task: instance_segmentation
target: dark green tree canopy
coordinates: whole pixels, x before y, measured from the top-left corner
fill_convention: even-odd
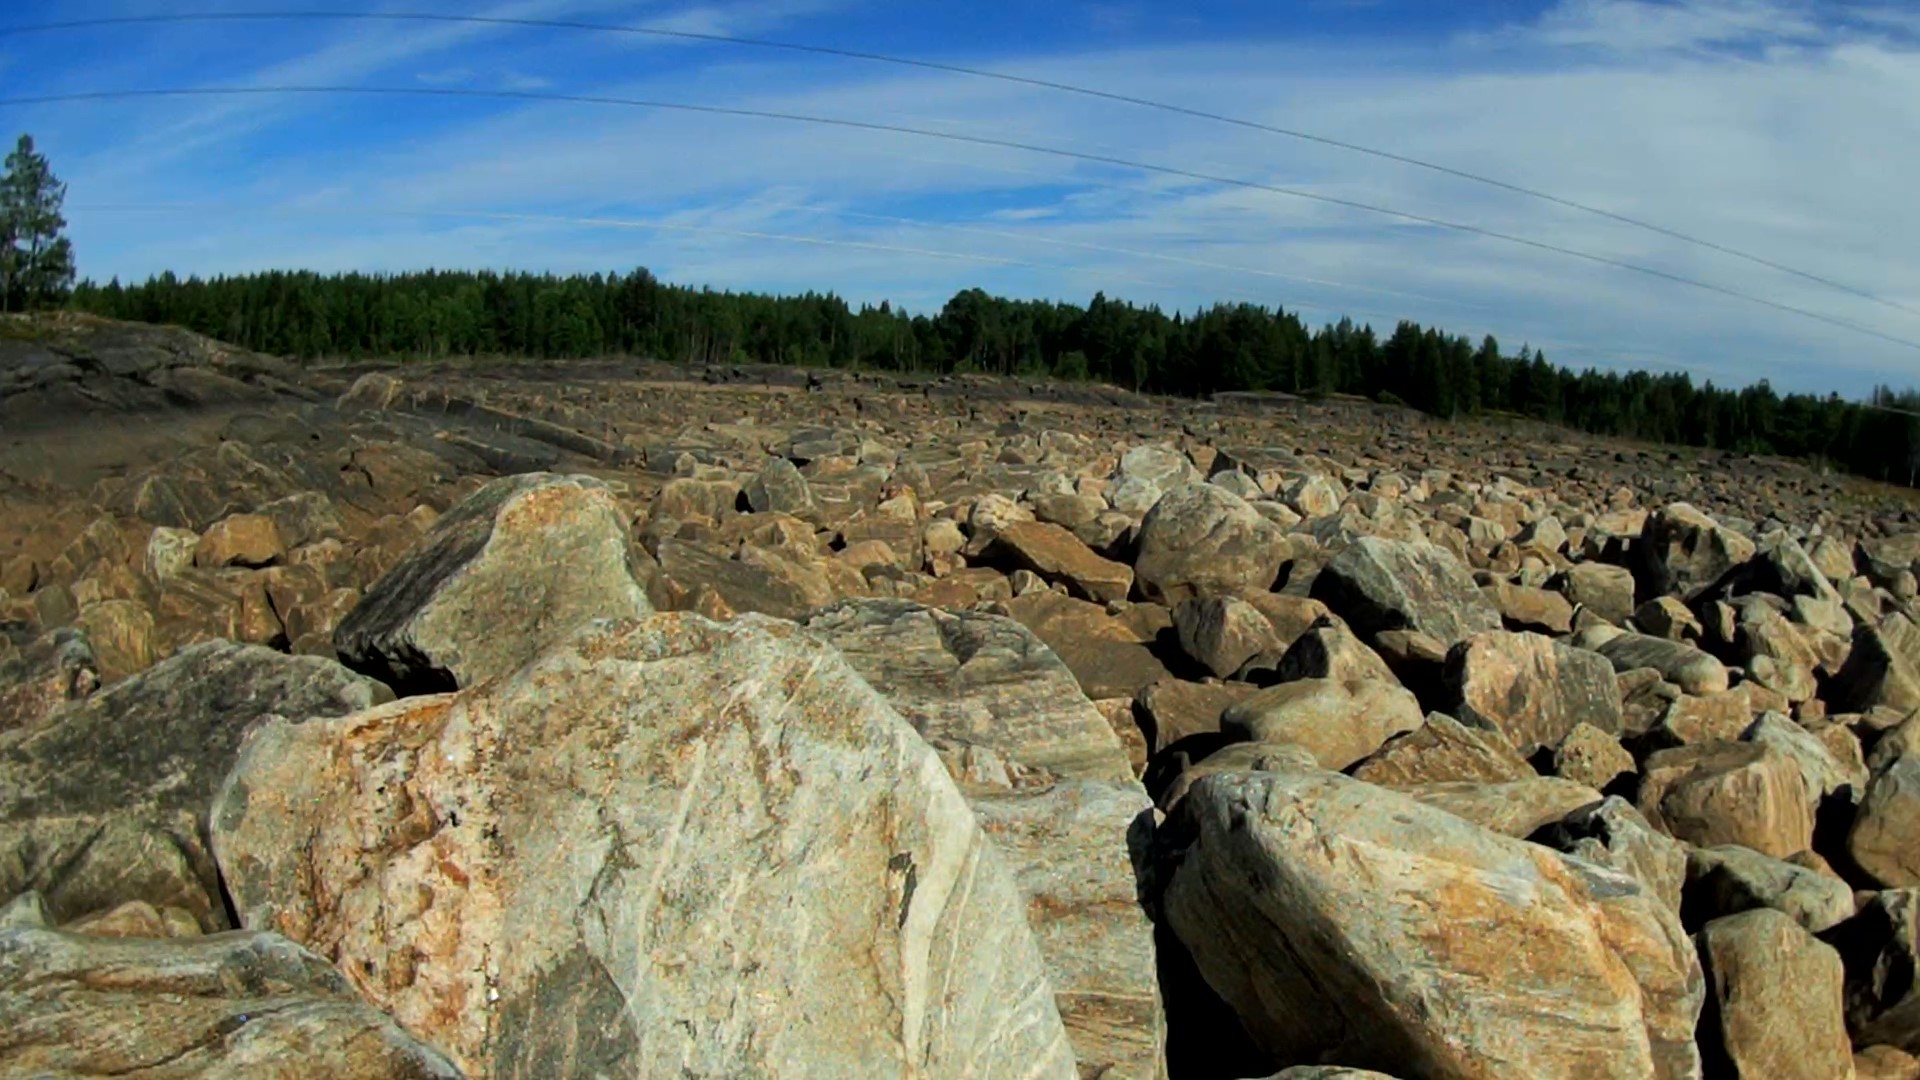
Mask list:
[[[5,158],[5,172],[0,177],[0,310],[23,310],[62,303],[73,288],[75,273],[71,244],[64,234],[66,223],[61,211],[67,187],[54,176],[45,155],[36,152],[31,135],[21,134],[14,150]]]
[[[164,275],[134,286],[81,284],[73,306],[109,317],[179,324],[256,350],[304,358],[500,356],[570,357],[623,354],[690,363],[762,362],[942,374],[965,371],[1096,380],[1135,390],[1189,396],[1244,389],[1309,395],[1349,394],[1405,404],[1437,416],[1516,416],[1558,423],[1600,434],[1735,451],[1817,457],[1872,478],[1912,483],[1920,468],[1920,422],[1891,409],[1920,412],[1920,399],[1883,392],[1881,402],[1858,403],[1806,394],[1780,395],[1764,383],[1738,390],[1696,385],[1687,374],[1562,369],[1529,344],[1508,355],[1491,335],[1478,341],[1404,321],[1384,338],[1349,319],[1312,329],[1294,312],[1252,304],[1225,304],[1173,314],[1096,294],[1088,305],[997,297],[978,289],[963,290],[932,315],[915,315],[886,304],[854,308],[830,293],[775,296],[675,287],[638,268],[629,272],[570,276],[429,271],[389,276],[276,272],[205,280]]]

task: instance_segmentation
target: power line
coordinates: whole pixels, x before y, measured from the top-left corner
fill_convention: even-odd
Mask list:
[[[992,137],[926,129],[906,125],[758,109],[596,95],[561,94],[548,92],[439,87],[387,87],[304,85],[123,89],[0,98],[0,107],[132,99],[290,95],[351,95],[510,100],[628,107],[782,121],[913,136],[1036,153],[1287,196],[1393,218],[1534,249],[1657,278],[1765,307],[1920,351],[1920,343],[1831,316],[1660,269],[1486,228],[1335,196],[1135,160]]]
[[[998,81],[1113,102],[1268,133],[1393,162],[1495,188],[1647,231],[1828,287],[1907,314],[1920,315],[1919,308],[1755,254],[1639,218],[1494,177],[1329,136],[1127,94],[1058,81],[957,64],[844,48],[719,33],[573,20],[415,12],[368,12],[317,9],[279,12],[245,11],[175,13],[115,16],[0,27],[0,37],[27,34],[149,24],[278,20],[367,20],[459,24],[614,33],[776,50],[907,67]]]

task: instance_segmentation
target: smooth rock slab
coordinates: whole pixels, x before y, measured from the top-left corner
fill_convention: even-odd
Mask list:
[[[1676,916],[1629,878],[1527,843],[1499,836],[1399,794],[1326,772],[1218,773],[1195,784],[1170,825],[1191,838],[1164,898],[1167,917],[1213,987],[1233,1006],[1253,1038],[1280,1061],[1330,1060],[1407,1075],[1458,1077],[1698,1077],[1693,1032],[1704,994],[1697,960]]]
[[[376,583],[336,629],[335,642],[343,662],[405,692],[433,692],[468,686],[514,671],[544,645],[592,618],[638,617],[653,611],[636,571],[637,556],[629,539],[626,519],[608,488],[597,479],[536,474],[503,478],[485,485],[439,518],[427,535]]]
[[[324,959],[275,934],[238,932],[191,939],[113,939],[24,927],[0,933],[0,1073],[10,1076],[95,1076],[267,1078],[334,1080],[449,1080],[463,1075],[448,1059],[362,1000]]]
[[[838,654],[793,625],[749,615],[727,624],[668,614],[647,620],[594,623],[509,676],[456,695],[421,698],[337,720],[263,726],[251,736],[217,803],[214,841],[235,902],[248,927],[276,929],[328,956],[367,996],[478,1076],[584,1073],[740,1075],[1074,1075],[1074,1062],[1015,881],[932,750]]]

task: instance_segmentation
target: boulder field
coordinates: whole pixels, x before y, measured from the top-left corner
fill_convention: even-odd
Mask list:
[[[1920,1077],[1920,519],[1911,496],[1772,459],[1626,446],[1530,424],[1445,422],[1355,400],[1158,400],[1103,387],[630,361],[304,367],[168,329],[65,316],[0,318],[0,1075],[373,1077],[1466,1078]]]

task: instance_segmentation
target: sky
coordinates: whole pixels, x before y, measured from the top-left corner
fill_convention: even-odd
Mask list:
[[[271,94],[0,104],[0,137],[30,131],[68,187],[67,213],[82,275],[99,280],[276,269],[395,271],[432,267],[612,272],[643,265],[668,282],[745,291],[820,291],[932,313],[961,288],[1085,303],[1095,293],[1186,311],[1218,301],[1281,305],[1316,325],[1348,316],[1387,331],[1402,317],[1513,347],[1531,343],[1565,366],[1690,372],[1699,380],[1864,397],[1877,383],[1920,387],[1920,7],[1907,0],[1225,0],[935,4],[870,0],[338,0],[342,11],[464,15],[656,28],[878,53],[1085,87],[1365,146],[1604,209],[1839,284],[1846,290],[1672,236],[1445,173],[1247,126],[957,72],[739,44],[572,28],[396,20],[248,19],[10,31],[35,24],[167,13],[293,11],[314,6],[230,0],[11,0],[0,17],[0,99],[148,88],[328,86],[523,95]],[[910,127],[929,134],[617,104],[541,100],[541,94],[641,100]],[[1322,200],[1354,202],[1578,251],[1590,259]]]

